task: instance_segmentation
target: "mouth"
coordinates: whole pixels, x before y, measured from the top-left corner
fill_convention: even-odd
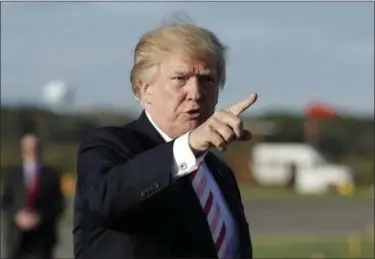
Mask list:
[[[193,119],[194,118],[198,118],[201,114],[201,110],[199,109],[192,109],[190,110],[189,110],[185,113],[189,116],[188,117]]]

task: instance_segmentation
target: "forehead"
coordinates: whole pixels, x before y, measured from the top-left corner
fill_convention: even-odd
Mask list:
[[[215,74],[215,66],[214,62],[206,61],[202,59],[192,58],[188,56],[184,55],[171,55],[162,60],[160,68],[160,72],[164,74],[184,74],[188,73],[205,74]]]

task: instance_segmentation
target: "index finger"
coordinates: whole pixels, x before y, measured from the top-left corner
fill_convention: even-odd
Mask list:
[[[253,94],[244,100],[238,103],[232,105],[226,109],[228,111],[232,113],[236,116],[238,116],[239,115],[253,104],[254,104],[257,99],[257,94]]]

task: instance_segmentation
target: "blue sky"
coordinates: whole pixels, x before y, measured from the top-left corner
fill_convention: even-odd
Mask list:
[[[173,3],[169,2],[116,2],[102,3],[88,2],[74,3],[70,2],[50,3],[39,2],[29,3],[14,3],[2,3],[1,16],[1,101],[7,102],[40,100],[42,87],[51,80],[62,80],[75,89],[74,107],[78,109],[103,106],[129,109],[135,111],[140,109],[132,94],[129,81],[133,49],[140,36],[145,32],[158,26],[175,12],[183,11],[197,24],[213,30],[229,46],[228,81],[221,95],[218,109],[240,100],[249,93],[257,92],[260,98],[252,111],[257,112],[273,108],[284,108],[301,111],[308,102],[315,101],[326,102],[341,110],[357,113],[374,113],[374,14],[373,3],[325,2],[286,2],[282,3],[268,2],[207,3],[187,2]]]

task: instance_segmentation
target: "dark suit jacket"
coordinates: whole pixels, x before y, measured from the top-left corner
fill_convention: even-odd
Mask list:
[[[191,184],[191,175],[172,181],[171,170],[173,159],[173,141],[166,143],[151,124],[144,112],[139,119],[123,127],[106,127],[98,129],[84,139],[79,149],[75,206],[74,247],[75,257],[79,259],[96,259],[165,258],[218,258],[205,215]],[[238,255],[243,258],[252,258],[252,251],[249,230],[241,200],[240,193],[234,175],[228,167],[212,154],[208,153],[205,160],[223,194],[238,225],[240,246]]]
[[[49,249],[54,246],[57,240],[57,235],[56,231],[58,219],[62,212],[64,207],[64,197],[61,191],[60,182],[60,175],[57,171],[50,167],[46,166],[41,167],[39,182],[37,192],[35,199],[35,210],[41,215],[41,221],[38,227],[33,230],[28,231],[24,231],[18,228],[14,221],[15,214],[26,206],[27,189],[25,185],[24,174],[22,166],[16,166],[2,169],[2,173],[6,176],[3,183],[2,204],[2,209],[5,213],[6,243],[7,244],[8,256],[12,256],[25,245],[29,246],[38,247],[41,249]]]

